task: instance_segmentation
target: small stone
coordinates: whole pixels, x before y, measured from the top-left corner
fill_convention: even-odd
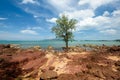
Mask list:
[[[34,46],[33,48],[37,50],[42,48],[39,46]]]
[[[42,73],[46,72],[46,69],[41,69],[41,72],[44,72]]]
[[[54,70],[56,68],[54,66],[50,66],[49,69],[50,70]]]

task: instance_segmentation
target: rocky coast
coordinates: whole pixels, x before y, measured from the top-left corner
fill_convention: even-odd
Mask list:
[[[101,45],[103,46],[88,45],[84,45],[84,48],[80,46],[78,46],[70,47],[68,52],[54,50],[54,48],[50,46],[46,49],[42,50],[40,46],[35,46],[32,48],[23,49],[10,44],[6,45],[2,45],[1,43],[0,48],[0,80],[120,80],[120,46],[109,46]]]

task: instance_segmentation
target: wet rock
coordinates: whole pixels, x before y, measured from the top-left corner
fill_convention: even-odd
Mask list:
[[[58,75],[57,76],[57,72],[49,70],[45,72],[40,75],[40,80],[46,80],[51,79],[49,80],[53,79],[56,79]]]

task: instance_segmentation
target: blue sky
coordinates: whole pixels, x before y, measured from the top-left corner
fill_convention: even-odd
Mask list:
[[[56,19],[62,15],[63,13],[71,19],[73,18],[77,20],[79,22],[76,24],[76,28],[74,32],[73,31],[75,40],[76,39],[83,40],[100,40],[107,39],[111,40],[116,39],[120,39],[120,0],[0,0],[0,40],[36,40],[51,39],[55,38],[55,34],[51,32],[51,29],[55,24]]]

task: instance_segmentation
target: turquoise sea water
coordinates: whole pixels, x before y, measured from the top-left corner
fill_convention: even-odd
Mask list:
[[[43,48],[47,48],[48,46],[52,46],[56,49],[60,49],[60,48],[65,46],[65,43],[63,41],[57,40],[48,40],[34,41],[12,41],[2,40],[1,39],[0,44],[18,44],[21,46],[19,47],[26,48],[27,48],[35,46],[41,46]],[[116,45],[120,45],[120,42],[118,41],[116,41],[112,40],[114,41],[110,40],[106,41],[94,40],[77,40],[79,41],[74,41],[70,42],[72,41],[69,42],[69,46],[73,46],[87,44],[101,45],[104,44],[108,46]]]

